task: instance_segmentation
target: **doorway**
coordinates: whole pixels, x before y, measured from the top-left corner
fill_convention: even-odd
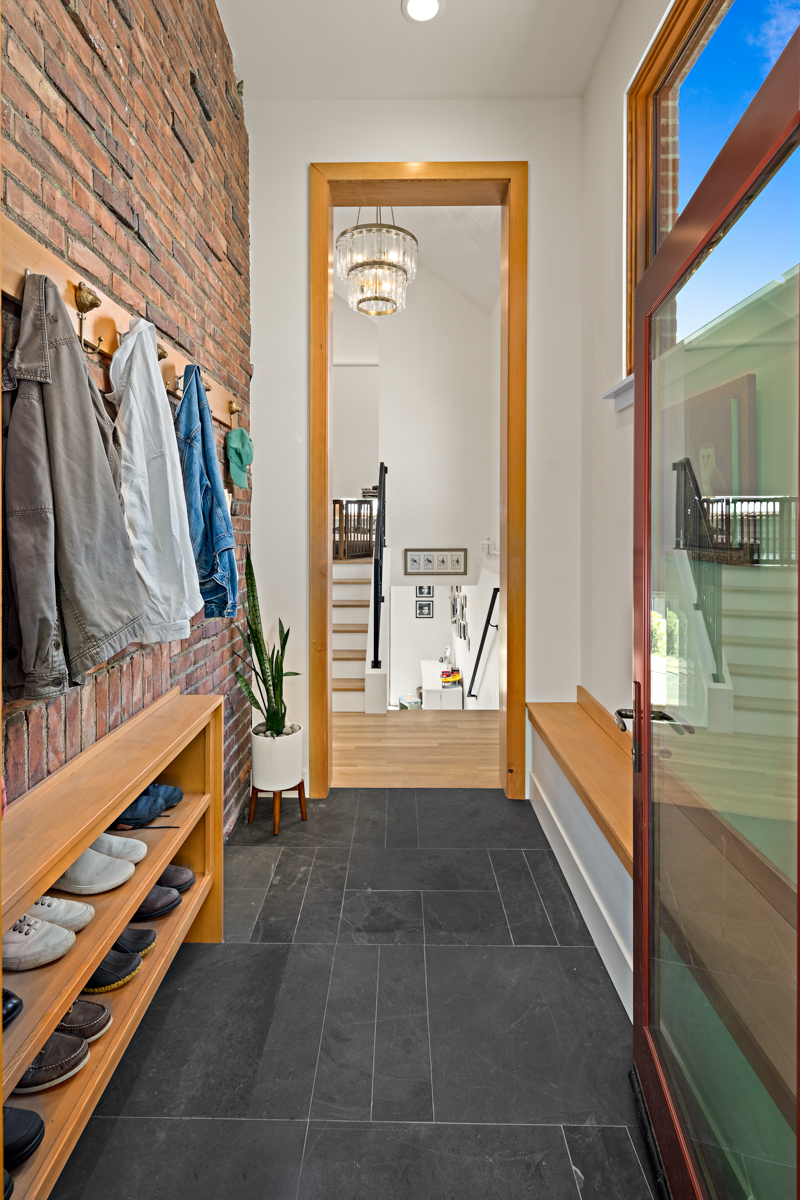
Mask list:
[[[499,601],[493,618],[499,625],[499,714],[499,751],[497,764],[480,786],[501,786],[509,797],[524,797],[525,601],[525,408],[527,289],[527,163],[415,164],[313,164],[311,170],[311,386],[310,737],[311,796],[326,796],[333,776],[333,677],[332,614],[334,606],[334,512],[330,463],[333,282],[333,208],[379,205],[403,207],[450,207],[499,206],[501,214],[499,512]],[[448,566],[459,567],[459,548],[447,547]],[[489,716],[479,713],[441,713],[441,718]],[[435,756],[429,758],[433,775],[419,781],[436,785]],[[338,529],[346,518],[342,508]],[[463,620],[457,632],[466,632]]]

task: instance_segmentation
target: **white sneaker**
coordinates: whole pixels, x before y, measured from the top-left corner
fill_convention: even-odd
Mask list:
[[[134,873],[135,868],[133,863],[118,859],[99,853],[89,848],[82,853],[79,857],[55,883],[56,889],[75,894],[95,894],[109,891],[125,883]]]
[[[32,907],[28,915],[33,916],[74,932],[78,932],[87,926],[95,915],[95,910],[91,905],[43,895]]]
[[[114,858],[136,863],[140,861],[146,856],[148,848],[146,843],[135,838],[121,837],[103,833],[93,842],[90,848],[97,852]]]
[[[21,971],[41,966],[56,960],[66,954],[76,940],[76,934],[71,931],[37,918],[25,913],[2,938],[2,966],[4,971]]]

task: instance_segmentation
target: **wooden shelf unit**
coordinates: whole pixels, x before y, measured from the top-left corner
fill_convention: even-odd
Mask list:
[[[43,1143],[29,1160],[14,1172],[15,1200],[43,1200],[48,1195],[182,941],[221,942],[222,933],[222,696],[182,696],[175,689],[68,763],[10,807],[3,822],[2,927],[4,933],[41,894],[60,894],[52,885],[72,861],[154,780],[181,786],[185,798],[146,829],[129,834],[147,843],[149,852],[123,887],[96,896],[76,897],[92,904],[97,913],[68,953],[58,961],[30,971],[6,973],[4,983],[24,999],[24,1010],[6,1031],[3,1040],[3,1092],[5,1103],[38,1111],[47,1124]],[[152,922],[159,938],[132,982],[113,992],[90,997],[112,1009],[113,1025],[92,1047],[89,1063],[73,1079],[45,1092],[29,1096],[10,1095],[15,1084],[169,862],[190,866],[198,878],[175,911]]]

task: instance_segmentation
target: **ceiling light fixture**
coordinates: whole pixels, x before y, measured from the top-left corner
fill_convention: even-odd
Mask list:
[[[378,206],[374,223],[359,224],[361,208],[359,208],[356,226],[344,230],[336,239],[336,266],[338,278],[348,284],[348,303],[352,310],[374,316],[391,315],[405,307],[407,283],[413,281],[416,274],[418,242],[414,235],[394,224],[394,213],[392,208],[392,224],[381,223],[381,210]]]
[[[401,10],[406,19],[413,22],[427,22],[437,17],[444,10],[445,0],[401,0]]]

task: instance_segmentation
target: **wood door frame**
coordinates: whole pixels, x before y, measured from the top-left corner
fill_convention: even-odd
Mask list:
[[[312,163],[310,169],[310,631],[309,643],[310,705],[310,797],[327,796],[332,775],[332,525],[329,462],[329,414],[332,347],[333,249],[333,206],[499,205],[502,213],[500,506],[501,589],[500,624],[500,743],[498,781],[510,798],[525,798],[526,446],[528,163],[524,162],[373,163]]]
[[[679,1109],[651,1030],[652,1001],[649,950],[652,883],[651,822],[647,796],[652,746],[652,723],[643,716],[650,711],[649,675],[651,566],[650,561],[651,432],[650,331],[654,312],[706,250],[710,250],[751,197],[757,194],[770,170],[800,141],[800,29],[794,35],[644,273],[635,293],[634,322],[635,413],[634,418],[634,689],[637,696],[633,735],[641,750],[641,767],[634,775],[634,1060],[675,1200],[706,1200],[706,1191],[697,1173]]]

